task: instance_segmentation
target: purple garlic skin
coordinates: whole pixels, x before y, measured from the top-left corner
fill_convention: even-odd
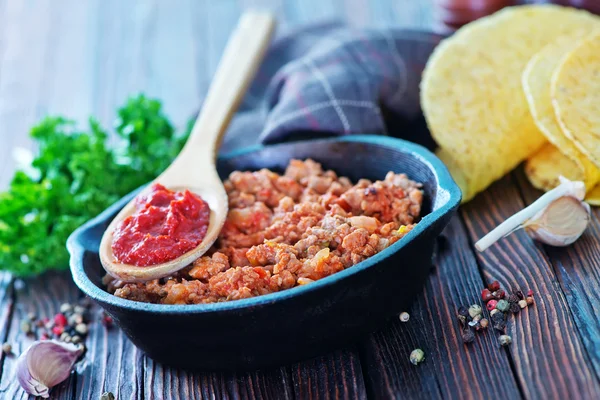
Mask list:
[[[83,347],[68,343],[61,342],[53,340],[35,341],[25,352],[23,352],[17,361],[17,368],[16,372],[19,383],[26,392],[32,395],[48,398],[50,389],[68,378],[76,361],[83,352]]]

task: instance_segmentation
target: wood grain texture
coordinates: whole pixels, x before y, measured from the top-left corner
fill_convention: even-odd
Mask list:
[[[600,210],[594,209],[595,219],[584,237],[568,250],[536,245],[520,232],[481,255],[473,253],[472,242],[539,195],[518,175],[505,178],[464,208],[445,233],[448,239],[425,290],[410,310],[410,322],[393,321],[355,347],[279,368],[245,373],[207,373],[183,371],[158,364],[141,354],[117,328],[109,329],[96,322],[90,326],[87,361],[66,382],[55,389],[52,399],[97,399],[103,391],[111,391],[120,399],[184,399],[229,398],[233,399],[378,398],[594,398],[600,393],[600,303]],[[0,189],[6,187],[15,167],[10,155],[14,146],[33,147],[27,135],[29,128],[45,114],[64,114],[83,124],[91,114],[110,128],[117,108],[128,96],[143,91],[164,101],[165,112],[181,127],[200,105],[230,31],[245,8],[256,7],[275,11],[283,33],[299,25],[331,19],[345,20],[355,26],[427,28],[433,25],[432,0],[301,0],[175,0],[168,2],[160,0],[0,0]],[[32,310],[40,316],[52,316],[63,301],[74,301],[79,295],[67,273],[54,273],[22,283],[0,273],[0,339],[9,341],[19,353],[33,340],[20,334],[20,321]],[[494,279],[511,288],[533,288],[537,293],[535,306],[510,321],[508,330],[515,342],[509,349],[498,349],[496,332],[479,333],[471,346],[462,345],[454,312],[459,305],[478,302],[481,286]],[[27,398],[14,381],[15,357],[1,356],[0,398]],[[408,363],[409,353],[418,346],[426,351],[428,361],[416,367]]]
[[[62,303],[68,302],[72,303],[77,301],[79,292],[71,282],[66,273],[48,273],[37,279],[19,280],[13,281],[14,308],[8,329],[6,341],[12,345],[14,355],[3,357],[2,371],[0,383],[0,398],[17,399],[28,398],[15,378],[17,356],[28,348],[35,339],[33,335],[25,335],[21,330],[21,322],[26,319],[29,313],[33,313],[39,318],[53,318]],[[78,376],[72,374],[68,379],[53,390],[53,395],[57,398],[70,399],[74,398],[75,383]]]
[[[589,358],[595,369],[596,376],[600,377],[600,221],[597,208],[592,216],[589,226],[583,236],[571,246],[560,248],[549,246],[540,246],[551,263],[555,275],[569,307],[571,314],[583,343],[586,351],[584,355]],[[522,169],[518,169],[515,173],[517,184],[527,205],[536,200],[542,193],[531,186],[527,180]]]
[[[435,268],[423,293],[409,311],[410,321],[403,323],[396,319],[385,329],[372,335],[360,353],[365,361],[367,386],[374,398],[421,398],[425,399],[444,398],[506,398],[515,399],[520,397],[519,387],[512,373],[509,360],[506,353],[500,349],[497,342],[498,332],[491,328],[477,333],[474,343],[466,345],[462,342],[460,326],[456,318],[457,309],[462,305],[481,304],[480,291],[485,285],[479,271],[464,228],[459,217],[454,217],[441,239]],[[426,353],[426,361],[416,367],[409,362],[410,352],[419,347]],[[494,374],[484,373],[492,365]]]
[[[506,331],[513,339],[513,344],[509,350],[521,386],[527,398],[594,398],[600,391],[600,386],[593,367],[588,358],[565,296],[558,283],[551,262],[541,246],[535,243],[522,231],[518,231],[476,256],[487,281],[499,280],[502,286],[510,291],[520,289],[524,290],[533,289],[536,294],[534,306],[524,310],[515,318],[511,318]],[[461,209],[472,241],[477,240],[507,218],[522,209],[525,205],[511,175],[501,179]]]

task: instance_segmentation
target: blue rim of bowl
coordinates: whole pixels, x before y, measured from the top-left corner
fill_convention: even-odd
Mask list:
[[[355,142],[379,145],[410,154],[429,167],[437,181],[438,192],[436,197],[444,197],[445,202],[425,216],[419,222],[406,236],[381,252],[349,268],[306,285],[298,286],[278,292],[245,299],[214,303],[183,305],[169,305],[139,302],[117,297],[98,287],[90,280],[83,268],[83,257],[85,250],[77,241],[81,233],[107,219],[115,210],[110,208],[95,218],[89,221],[72,233],[67,242],[67,247],[70,254],[70,267],[74,282],[87,295],[97,301],[133,311],[173,314],[206,313],[221,311],[230,311],[250,307],[255,307],[269,304],[311,292],[333,284],[338,281],[368,268],[398,251],[423,232],[437,220],[460,204],[461,192],[443,163],[432,153],[422,146],[400,139],[376,135],[353,135],[328,139],[314,139],[314,141],[345,142]],[[227,153],[219,158],[226,160],[261,150],[267,146],[257,145]]]

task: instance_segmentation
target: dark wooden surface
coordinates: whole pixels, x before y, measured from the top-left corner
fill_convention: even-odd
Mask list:
[[[118,329],[108,329],[98,323],[91,326],[86,361],[70,379],[51,392],[54,399],[98,399],[102,391],[111,391],[120,399],[272,398],[277,399],[333,398],[504,398],[600,398],[600,211],[595,210],[593,223],[581,240],[571,247],[559,250],[534,243],[519,232],[481,255],[473,252],[473,242],[495,225],[540,195],[525,180],[521,171],[515,171],[462,208],[446,230],[437,262],[425,289],[410,309],[410,322],[402,323],[396,319],[354,346],[299,363],[251,373],[192,373],[162,366],[143,356]],[[280,21],[280,33],[304,23],[336,18],[358,26],[433,28],[432,1],[412,0],[169,0],[0,0],[0,189],[5,187],[15,167],[10,154],[16,146],[30,148],[27,129],[45,114],[64,114],[83,122],[91,114],[110,126],[115,108],[129,95],[141,91],[163,100],[168,113],[177,124],[183,124],[200,103],[229,32],[243,8],[255,6],[275,10]],[[0,273],[0,340],[11,342],[17,354],[31,342],[19,332],[19,321],[29,312],[50,317],[62,302],[75,300],[80,295],[66,273],[55,273],[23,282]],[[462,344],[454,312],[459,305],[478,302],[480,289],[495,278],[506,288],[533,288],[537,304],[510,321],[508,331],[515,343],[509,348],[499,348],[495,332],[482,333],[470,347]],[[27,398],[14,379],[15,358],[1,356],[0,399]],[[415,367],[409,363],[409,353],[418,346],[427,352],[427,362]]]

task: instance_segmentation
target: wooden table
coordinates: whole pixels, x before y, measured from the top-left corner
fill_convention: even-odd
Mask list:
[[[459,211],[444,234],[446,239],[426,287],[412,307],[410,322],[394,321],[353,346],[293,365],[248,373],[192,373],[163,366],[142,355],[117,328],[107,329],[99,323],[93,324],[87,342],[89,353],[79,371],[53,392],[53,399],[97,399],[103,391],[112,391],[118,399],[275,398],[520,398],[600,398],[600,211],[596,209],[593,222],[584,237],[570,248],[557,249],[535,244],[521,231],[481,255],[473,251],[473,241],[538,196],[519,170],[502,179]],[[10,155],[15,146],[31,147],[26,131],[43,115],[61,113],[83,122],[91,114],[110,127],[116,107],[129,95],[141,91],[163,100],[168,114],[182,125],[200,103],[229,32],[243,8],[257,5],[277,11],[283,32],[296,25],[334,17],[358,25],[430,28],[433,23],[430,1],[404,0],[239,0],[169,1],[153,0],[0,0],[0,188],[6,187],[14,168]],[[10,341],[18,354],[32,341],[20,333],[19,324],[29,311],[50,317],[63,302],[74,301],[80,296],[67,273],[54,273],[22,282],[6,274],[0,275],[0,341]],[[455,313],[458,306],[478,302],[482,286],[496,279],[505,287],[535,290],[535,305],[509,321],[508,332],[515,342],[509,348],[499,348],[496,331],[489,330],[468,347],[462,343]],[[14,379],[15,357],[1,357],[0,399],[26,398]],[[427,353],[427,361],[417,367],[409,363],[409,353],[419,347]]]

